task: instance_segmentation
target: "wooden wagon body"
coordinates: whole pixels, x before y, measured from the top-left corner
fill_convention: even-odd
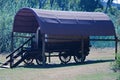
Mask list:
[[[85,58],[89,53],[90,41],[90,36],[114,36],[115,39],[105,40],[107,39],[102,39],[104,41],[116,41],[117,44],[117,38],[115,32],[114,26],[112,22],[106,14],[99,12],[86,12],[66,11],[62,11],[46,10],[27,8],[21,8],[16,14],[14,20],[12,35],[12,46],[14,41],[13,38],[16,35],[13,33],[31,33],[35,36],[26,41],[25,44],[30,41],[32,41],[33,42],[30,48],[27,53],[29,53],[28,55],[20,59],[23,59],[17,63],[16,62],[13,66],[13,61],[12,61],[14,57],[13,55],[18,49],[12,52],[8,57],[11,57],[10,63],[11,67],[15,67],[16,66],[22,61],[26,59],[26,63],[30,61],[31,59],[27,56],[30,55],[29,56],[32,55],[32,58],[37,52],[37,56],[39,56],[39,58],[37,57],[36,59],[38,63],[41,62],[44,64],[45,64],[47,54],[46,56],[45,52],[49,53],[49,58],[51,53],[56,52],[57,52],[60,54],[58,55],[61,61],[61,62],[65,63],[69,62],[70,57],[73,56],[74,56],[74,58],[77,63],[82,62],[84,62]],[[23,50],[23,51],[24,44],[18,48]],[[23,55],[24,51],[20,53],[19,54],[23,53],[21,54]],[[96,39],[96,40],[100,40],[101,39]],[[26,51],[28,50],[26,49],[24,50]],[[13,45],[12,48],[13,50]]]

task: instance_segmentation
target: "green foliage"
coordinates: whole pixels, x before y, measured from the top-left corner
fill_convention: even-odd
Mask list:
[[[11,34],[13,22],[14,16],[18,10],[19,9],[28,5],[27,1],[19,0],[20,1],[16,0],[1,0],[0,3],[1,4],[0,7],[1,8],[0,11],[0,52],[8,51],[6,52],[10,51],[10,46],[11,38]]]
[[[95,11],[95,9],[99,8],[103,8],[103,7],[100,2],[100,0],[81,0],[80,5],[83,11]]]
[[[120,68],[120,56],[119,54],[116,61],[116,65]]]
[[[114,65],[114,69],[119,70],[120,70],[120,54],[117,55],[117,60],[116,60]]]
[[[117,73],[119,74],[117,79],[115,80],[120,80],[120,73],[119,75],[120,72],[117,71],[120,71],[120,53],[118,53],[117,58],[117,59],[113,64],[113,69],[115,72],[119,72]]]
[[[113,22],[115,27],[116,32],[118,37],[120,38],[120,10],[116,9],[118,8],[113,7],[109,9],[108,14]]]

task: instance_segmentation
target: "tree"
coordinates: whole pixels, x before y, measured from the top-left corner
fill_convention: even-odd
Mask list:
[[[96,8],[103,8],[103,7],[100,2],[100,0],[81,0],[80,2],[80,6],[83,12],[84,11],[95,11]]]
[[[56,0],[56,1],[58,5],[61,9],[62,10],[66,9],[65,8],[66,2],[68,0]]]
[[[108,0],[107,3],[105,11],[106,14],[108,10],[109,7],[110,9],[113,2],[113,0]]]
[[[44,5],[46,1],[47,0],[39,0],[39,9],[41,9]]]
[[[39,2],[38,0],[28,0],[29,7],[32,7],[33,8],[37,6]]]
[[[55,0],[50,0],[50,8],[52,9],[54,1]]]

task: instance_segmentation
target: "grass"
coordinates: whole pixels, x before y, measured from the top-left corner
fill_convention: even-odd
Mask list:
[[[74,80],[116,80],[116,77],[119,75],[116,73],[96,73],[96,74],[82,75],[76,76],[78,77],[71,79]]]
[[[17,68],[13,69],[1,69],[0,72],[0,80],[39,80],[39,76],[42,76],[44,73],[44,71],[40,69],[32,69],[20,68]]]
[[[96,53],[98,52],[91,54],[90,53],[90,58],[87,60],[92,60],[83,65],[75,65],[61,66],[63,67],[57,65],[56,67],[48,68],[44,68],[37,66],[39,67],[19,67],[12,69],[0,69],[0,80],[117,80],[117,78],[119,75],[119,73],[109,72],[110,71],[106,72],[107,71],[104,69],[102,69],[103,68],[104,67],[99,67],[101,65],[105,66],[103,65],[106,64],[110,64],[111,62],[114,58],[114,54],[106,53],[107,52],[101,53]],[[7,55],[0,55],[0,63],[3,63],[5,60],[5,56]],[[96,66],[94,70],[94,67],[89,67],[91,66]],[[97,70],[97,72],[91,72],[94,71]],[[84,73],[79,71],[85,71]],[[100,70],[98,69],[100,68],[102,70]],[[97,55],[97,60],[96,58]],[[105,70],[104,72],[103,70]]]
[[[13,69],[0,69],[0,80],[41,80],[42,77],[42,80],[52,80],[50,76],[49,77],[49,73],[51,76],[51,69],[37,69],[29,68],[31,69],[27,68],[17,68]],[[92,73],[94,74],[90,73],[92,74],[89,74],[85,75],[87,74],[83,75],[85,74],[74,76],[76,77],[68,78],[70,77],[63,79],[66,80],[116,80],[116,77],[118,77],[118,73]],[[60,70],[58,68],[55,70]],[[54,79],[56,80],[56,78]],[[58,80],[60,80],[59,78]]]

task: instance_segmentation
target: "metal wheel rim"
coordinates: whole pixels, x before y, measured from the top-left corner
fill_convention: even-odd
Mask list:
[[[59,58],[61,62],[66,64],[67,63],[71,60],[71,56],[69,54],[68,56],[66,52],[65,54],[67,55],[64,55],[64,51],[63,53],[59,53]]]
[[[36,63],[39,65],[43,63],[43,61],[42,56],[36,59]],[[46,61],[46,56],[45,58],[45,63]]]
[[[25,59],[24,62],[26,64],[31,64],[33,61],[33,59]]]
[[[26,60],[25,58],[23,62],[28,65],[29,63],[30,65],[33,61],[34,60],[30,58],[26,58]],[[27,52],[23,53],[24,54],[20,57],[27,55],[26,53]]]
[[[82,56],[84,57],[80,56],[82,57],[78,56],[79,55],[76,56],[75,54],[74,59],[76,63],[83,63],[85,61],[86,57],[87,56]]]

